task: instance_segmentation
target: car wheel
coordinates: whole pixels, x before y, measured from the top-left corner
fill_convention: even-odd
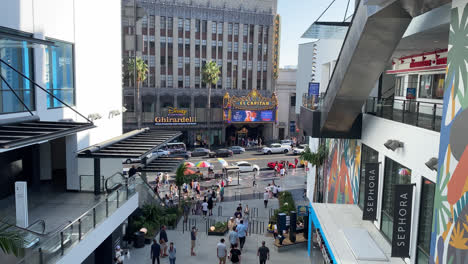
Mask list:
[[[286,154],[287,152],[288,154],[288,150],[286,149],[282,152]]]
[[[256,167],[255,169],[254,167],[253,172],[257,172],[258,171]]]
[[[273,153],[270,151],[268,151],[268,154],[271,155]]]
[[[127,164],[133,163],[131,161],[131,160],[132,159],[128,159],[124,162]]]

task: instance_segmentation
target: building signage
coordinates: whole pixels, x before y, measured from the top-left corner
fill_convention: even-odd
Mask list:
[[[416,88],[407,88],[406,99],[415,99],[416,97]]]
[[[410,256],[409,252],[410,248],[411,221],[412,207],[413,189],[414,185],[410,184],[394,185],[394,210],[393,215],[394,219],[393,224],[393,229],[392,244],[391,257],[399,257],[404,258]]]
[[[378,187],[379,179],[379,163],[365,163],[365,176],[364,201],[363,220],[368,220],[372,221],[376,220],[377,212]]]
[[[174,107],[169,107],[166,116],[159,116],[155,117],[154,121],[156,126],[167,126],[188,125],[197,125],[197,121],[195,117],[186,116],[188,112],[186,109],[181,109]]]
[[[279,73],[279,53],[280,33],[280,16],[276,15],[274,19],[273,32],[273,49],[272,62],[273,68],[272,66],[273,74],[273,78],[277,80]]]
[[[317,96],[319,95],[319,91],[320,83],[314,82],[309,82],[308,93],[309,96]]]
[[[275,93],[270,97],[264,97],[257,92],[257,90],[252,90],[248,95],[240,97],[230,97],[228,93],[226,93],[223,99],[223,120],[228,123],[235,122],[243,122],[247,123],[252,122],[276,122],[278,100]]]
[[[308,206],[300,205],[298,205],[297,208],[297,216],[308,216],[309,214],[308,210]]]

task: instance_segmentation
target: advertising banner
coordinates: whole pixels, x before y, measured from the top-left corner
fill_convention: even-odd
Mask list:
[[[365,166],[365,172],[364,170],[365,176],[364,201],[363,220],[368,220],[372,221],[376,220],[377,214],[378,187],[379,175],[379,163],[366,163]]]
[[[192,125],[196,125],[197,123],[196,117],[192,116],[186,116],[188,115],[188,111],[184,109],[180,109],[175,107],[169,107],[166,116],[158,116],[154,118],[155,126],[173,126]]]
[[[406,99],[415,99],[416,97],[416,88],[407,88]]]
[[[413,190],[414,185],[410,184],[403,184],[401,185],[394,185],[394,196],[393,229],[392,244],[391,257],[397,257],[404,258],[410,256],[410,245],[411,223],[412,206]]]
[[[317,96],[319,95],[319,91],[320,83],[314,82],[309,82],[308,93],[309,96]]]
[[[275,120],[275,111],[273,110],[231,110],[231,122],[274,122]]]

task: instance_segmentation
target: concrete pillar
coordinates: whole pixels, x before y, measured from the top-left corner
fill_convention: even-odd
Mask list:
[[[155,104],[156,111],[156,115],[159,116],[161,115],[161,108],[160,95],[161,94],[157,93],[156,98],[156,106]]]
[[[39,145],[40,147],[40,180],[52,180],[52,165],[51,160],[52,162],[51,151],[51,147],[49,142],[45,142],[45,143]]]
[[[191,116],[195,116],[195,97],[192,93],[191,95],[190,110]]]
[[[177,105],[178,101],[177,103],[177,97],[178,97],[175,93],[174,98],[174,103],[173,107],[178,107]]]
[[[66,164],[67,190],[80,190],[80,175],[78,175],[78,165],[76,151],[77,153],[77,135],[73,134],[65,137],[65,152]]]
[[[467,250],[452,246],[453,240],[457,235],[459,228],[464,225],[468,212],[459,205],[465,205],[464,198],[466,191],[467,184],[468,148],[468,113],[468,98],[466,94],[468,83],[464,81],[467,75],[465,64],[468,59],[468,53],[466,47],[466,27],[468,12],[468,0],[452,0],[451,23],[450,27],[451,31],[449,38],[449,55],[447,59],[448,68],[445,81],[444,108],[441,125],[439,153],[438,160],[438,173],[436,190],[434,206],[434,215],[438,216],[432,224],[432,242],[430,250],[431,258],[430,263],[465,263],[468,259]],[[447,220],[442,222],[440,217]]]

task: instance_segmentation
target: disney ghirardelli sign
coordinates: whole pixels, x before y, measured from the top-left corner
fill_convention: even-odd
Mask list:
[[[155,125],[159,126],[166,125],[170,126],[171,125],[195,125],[197,124],[196,117],[186,116],[188,112],[186,109],[181,109],[174,107],[168,107],[167,116],[159,116],[155,117],[154,122],[155,120]]]

